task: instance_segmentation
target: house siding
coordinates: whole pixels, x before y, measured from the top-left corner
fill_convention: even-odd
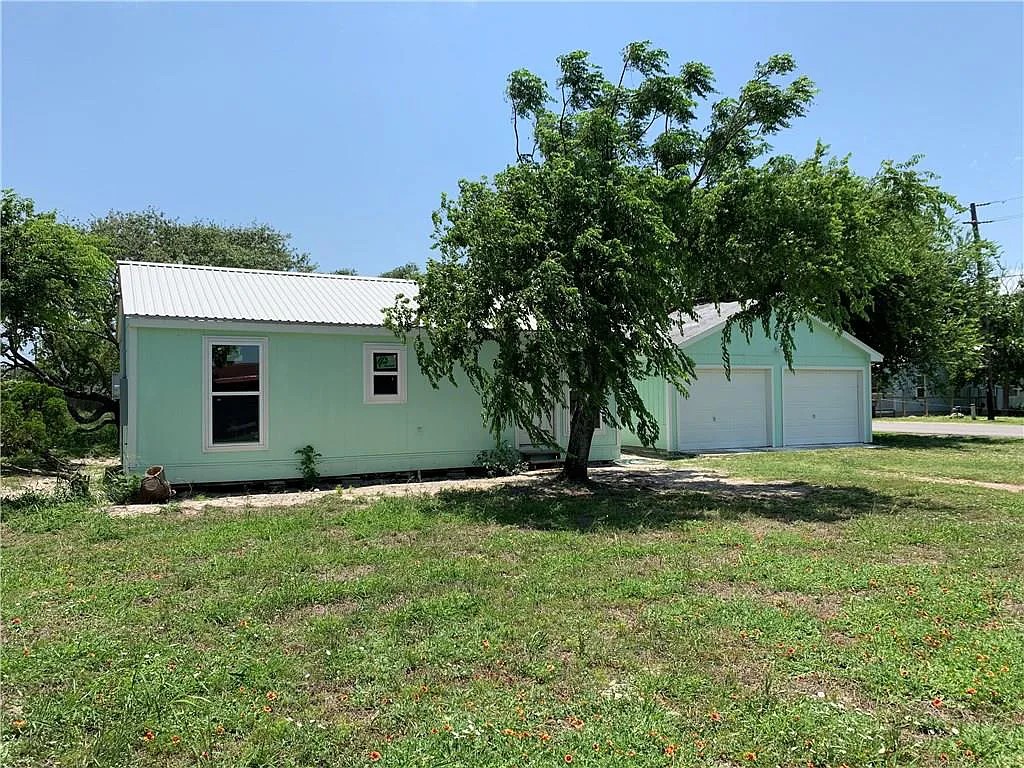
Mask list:
[[[125,470],[137,472],[153,464],[163,465],[171,483],[207,483],[299,478],[296,449],[309,444],[323,455],[318,468],[324,477],[471,466],[477,454],[495,443],[482,421],[481,399],[463,378],[457,387],[442,381],[435,390],[417,368],[414,350],[407,350],[407,402],[390,404],[364,404],[364,343],[396,343],[391,335],[369,329],[364,333],[246,332],[211,322],[208,328],[130,326],[135,351],[128,358],[129,404],[123,449]],[[222,336],[267,338],[267,448],[258,450],[204,451],[203,337]],[[592,460],[618,458],[618,436],[613,429],[595,435]],[[511,428],[502,438],[512,441],[515,433]]]
[[[647,409],[653,416],[659,427],[658,436],[653,447],[662,450],[668,450],[667,440],[666,417],[667,384],[664,378],[650,377],[645,379],[634,382],[641,399]],[[640,446],[641,442],[638,435],[627,427],[623,427],[622,434],[622,441],[623,445]]]

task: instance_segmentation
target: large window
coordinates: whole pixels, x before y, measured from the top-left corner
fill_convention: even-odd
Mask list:
[[[364,348],[364,403],[404,403],[406,399],[406,391],[405,348],[400,345],[378,345],[366,344]]]
[[[209,450],[251,450],[266,448],[266,339],[213,337],[206,337],[204,341],[204,449]]]

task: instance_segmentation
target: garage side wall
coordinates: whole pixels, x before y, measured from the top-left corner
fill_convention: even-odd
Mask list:
[[[478,452],[493,447],[495,441],[482,422],[480,398],[464,379],[456,387],[443,380],[435,390],[418,369],[413,349],[406,350],[406,402],[364,403],[364,344],[395,344],[397,339],[386,333],[269,332],[225,330],[212,323],[208,329],[132,326],[128,365],[129,388],[133,396],[125,431],[124,462],[126,470],[137,472],[153,464],[163,464],[171,483],[198,483],[299,478],[297,449],[308,444],[322,454],[318,470],[325,476],[472,466]],[[204,449],[204,336],[266,339],[266,448],[227,451]],[[618,458],[618,434],[610,429],[607,434],[594,437],[593,460]],[[511,443],[514,439],[514,429],[502,436]]]
[[[656,442],[653,447],[662,450],[668,450],[666,422],[667,384],[665,379],[652,377],[647,379],[634,382],[642,400],[649,411],[654,416],[659,428],[659,434]],[[626,427],[622,429],[622,441],[623,445],[641,446],[641,442],[637,434]]]

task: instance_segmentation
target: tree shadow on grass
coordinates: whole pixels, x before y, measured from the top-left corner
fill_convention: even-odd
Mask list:
[[[695,470],[659,469],[624,471],[616,467],[591,471],[594,481],[583,487],[551,479],[479,490],[444,491],[437,497],[446,512],[482,522],[542,530],[588,531],[598,529],[629,530],[660,528],[687,521],[735,519],[752,516],[782,522],[840,523],[865,514],[892,514],[899,502],[888,494],[857,486],[827,487],[785,482],[741,482]]]
[[[873,436],[873,445],[882,448],[894,448],[912,450],[926,450],[945,449],[956,450],[975,449],[985,446],[990,446],[994,448],[1004,448],[1009,444],[1015,443],[1024,445],[1020,438],[1009,436],[1001,437],[939,434],[917,434],[876,432]]]

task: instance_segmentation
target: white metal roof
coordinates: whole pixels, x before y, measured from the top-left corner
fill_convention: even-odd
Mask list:
[[[716,310],[715,304],[709,303],[696,305],[694,309],[697,319],[693,319],[687,315],[681,317],[681,325],[672,331],[672,339],[675,343],[690,344],[698,337],[724,324],[728,318],[740,311],[741,307],[740,302],[722,302]]]
[[[333,275],[126,261],[118,264],[123,313],[130,317],[149,317],[374,326],[383,325],[383,310],[393,305],[398,294],[415,297],[418,285],[413,281],[371,277]]]

